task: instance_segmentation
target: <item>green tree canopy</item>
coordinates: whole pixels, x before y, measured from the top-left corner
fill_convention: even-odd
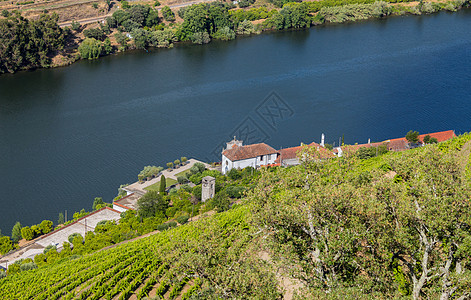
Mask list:
[[[21,234],[21,230],[22,226],[21,226],[20,222],[16,222],[12,229],[12,232],[11,237],[14,243],[18,242],[22,237]]]
[[[280,258],[285,266],[292,266],[291,272],[313,290],[326,292],[342,287],[348,287],[371,295],[376,291],[389,298],[411,295],[414,300],[423,297],[448,299],[452,295],[466,295],[471,273],[462,268],[470,262],[471,236],[471,188],[454,154],[443,153],[438,146],[430,146],[419,152],[411,151],[386,157],[386,162],[401,180],[396,180],[383,168],[370,168],[366,177],[357,171],[361,164],[357,156],[348,154],[331,162],[316,160],[316,149],[303,149],[303,163],[300,167],[263,172],[261,179],[249,197],[256,226],[266,233],[275,256]],[[358,181],[359,175],[366,178],[366,184]]]
[[[33,231],[27,226],[26,226],[21,229],[21,235],[25,240],[29,240],[33,239],[34,235]]]
[[[92,207],[92,210],[96,210],[102,208],[105,204],[105,203],[102,198],[103,197],[95,197],[94,200]]]
[[[164,175],[162,175],[160,181],[160,186],[159,191],[162,196],[165,193],[166,189],[166,179]]]
[[[0,73],[13,72],[23,69],[28,69],[40,67],[48,67],[51,62],[50,55],[56,51],[63,49],[65,42],[65,38],[63,30],[58,26],[57,22],[59,18],[57,14],[48,15],[43,13],[37,20],[31,21],[23,17],[18,13],[5,18],[0,19]]]
[[[162,200],[162,197],[158,192],[154,191],[149,191],[137,201],[138,213],[140,217],[145,218],[153,217],[155,216],[158,209],[158,202]]]
[[[6,236],[0,236],[0,254],[3,255],[4,255],[13,249],[13,245],[11,240],[10,237]]]
[[[419,132],[410,130],[406,135],[405,137],[408,142],[411,143],[417,143],[419,140]]]
[[[52,231],[53,229],[53,222],[49,220],[43,220],[39,225],[40,228],[42,233],[45,234],[46,234]]]
[[[102,42],[99,41],[94,38],[86,38],[80,45],[78,48],[81,58],[86,59],[96,59],[101,55],[103,50],[103,46]]]

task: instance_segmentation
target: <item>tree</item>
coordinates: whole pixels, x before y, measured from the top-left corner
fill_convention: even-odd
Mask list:
[[[74,20],[73,22],[72,20],[71,26],[72,30],[77,31],[79,31],[81,27],[80,23]]]
[[[410,130],[406,135],[405,137],[408,142],[412,144],[414,144],[418,142],[419,140],[419,132]]]
[[[372,184],[363,184],[356,180],[359,170],[365,170],[356,155],[347,155],[330,162],[317,160],[313,148],[301,150],[302,165],[295,168],[274,170],[270,172],[263,172],[257,186],[248,198],[256,226],[267,234],[269,244],[274,250],[274,254],[284,266],[291,265],[290,271],[311,289],[336,294],[336,289],[345,285],[358,288],[358,292],[365,293],[381,290],[385,298],[396,298],[398,289],[415,299],[425,297],[446,299],[468,295],[471,271],[464,271],[463,266],[469,263],[471,244],[471,188],[454,154],[443,152],[435,145],[416,151],[403,152],[400,156],[386,156],[386,161],[402,180],[398,181],[384,175],[390,171],[374,168],[370,169],[367,176]]]
[[[39,225],[33,225],[31,226],[31,230],[33,233],[34,237],[36,237],[42,234],[41,227],[40,229]]]
[[[108,37],[104,40],[103,47],[103,54],[106,55],[107,55],[113,52],[113,45],[112,47],[111,42],[109,38]]]
[[[103,197],[95,197],[92,207],[93,210],[96,210],[101,208],[104,207],[105,204],[102,198]]]
[[[63,49],[65,42],[65,36],[64,32],[57,23],[59,16],[56,14],[49,15],[44,13],[35,20],[29,20],[22,17],[19,13],[0,20],[0,62],[0,73],[10,72],[12,73],[22,69],[28,69],[40,67],[48,67],[51,63],[50,56],[57,51]]]
[[[234,31],[230,28],[227,26],[225,27],[224,27],[215,32],[213,36],[214,38],[226,41],[235,39],[236,36]]]
[[[237,34],[242,35],[249,35],[255,33],[255,28],[253,24],[253,23],[248,20],[245,19],[245,20],[239,23],[237,29]]]
[[[33,231],[27,226],[21,229],[21,234],[22,238],[26,239],[24,240],[29,240],[33,239],[34,235]]]
[[[209,35],[208,32],[197,32],[192,35],[191,36],[191,41],[196,44],[206,44],[210,42],[211,40]]]
[[[175,21],[175,15],[172,10],[168,6],[164,6],[161,10],[163,17],[165,20],[171,22]]]
[[[118,43],[125,49],[127,48],[129,39],[125,34],[121,32],[117,32],[114,36],[117,42]]]
[[[166,164],[169,169],[172,169],[173,167],[173,163],[171,162],[169,162]]]
[[[64,215],[61,211],[58,216],[58,220],[57,224],[60,225],[65,223],[65,220]]]
[[[3,255],[7,254],[7,253],[13,249],[13,245],[11,240],[10,237],[6,236],[0,236],[0,254]]]
[[[73,240],[74,241],[76,237],[80,237],[82,240],[83,242],[83,238],[80,233],[74,233],[70,235],[69,234],[68,241],[72,244],[73,244]]]
[[[164,175],[162,175],[160,181],[160,186],[159,191],[161,195],[165,194],[166,188],[166,179]]]
[[[146,48],[148,43],[149,35],[148,31],[141,28],[136,28],[131,31],[131,33],[135,47],[137,48],[135,49],[144,49]]]
[[[181,157],[181,159],[180,159],[182,163],[183,164],[184,164],[188,161],[187,157]]]
[[[102,41],[104,40],[106,36],[102,29],[98,27],[96,28],[92,28],[84,30],[83,33],[86,38],[91,38]]]
[[[12,233],[11,236],[14,243],[16,243],[22,238],[21,234],[21,230],[22,226],[21,226],[20,222],[16,222],[12,229]]]
[[[87,38],[79,45],[78,50],[82,59],[96,59],[101,55],[102,51],[102,43],[94,38]]]
[[[184,176],[177,176],[177,180],[179,184],[183,184],[188,182],[188,179]]]
[[[180,160],[176,159],[174,162],[174,164],[175,166],[179,166],[180,164]]]
[[[39,225],[40,228],[42,233],[45,234],[46,234],[52,231],[53,229],[53,222],[49,220],[43,220]]]
[[[138,213],[140,217],[145,218],[154,217],[156,213],[157,209],[157,206],[158,202],[163,198],[160,194],[155,191],[149,191],[137,201]]]

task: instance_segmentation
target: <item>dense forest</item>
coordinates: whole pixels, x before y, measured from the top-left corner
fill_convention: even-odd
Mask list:
[[[49,67],[51,64],[51,58],[57,50],[63,49],[65,45],[65,32],[57,25],[58,16],[54,14],[42,14],[38,20],[29,20],[22,17],[19,13],[11,14],[6,13],[7,18],[0,19],[0,73],[13,72],[20,70],[41,67]]]
[[[291,289],[299,299],[379,298],[446,299],[465,299],[470,296],[471,274],[471,161],[471,134],[465,134],[448,141],[401,152],[388,152],[369,158],[347,149],[343,157],[320,161],[317,148],[305,146],[299,154],[301,165],[287,168],[275,167],[261,170],[252,177],[253,170],[233,171],[231,179],[219,177],[220,183],[232,182],[218,192],[239,186],[245,190],[241,202],[219,201],[211,207],[220,212],[176,227],[170,226],[148,237],[100,251],[82,250],[102,232],[114,232],[110,237],[135,227],[148,218],[162,217],[163,210],[138,218],[130,214],[123,221],[125,228],[119,229],[119,225],[105,224],[95,233],[87,234],[86,240],[76,239],[65,255],[54,251],[41,257],[42,263],[33,268],[32,262],[25,262],[0,281],[0,298],[5,299],[137,298],[194,299],[280,299]],[[174,194],[174,201],[188,196]],[[223,210],[216,208],[225,202]],[[51,257],[51,261],[45,262],[45,257]]]

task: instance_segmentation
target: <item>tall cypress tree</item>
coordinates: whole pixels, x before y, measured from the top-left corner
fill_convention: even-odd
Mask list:
[[[12,240],[16,243],[17,242],[22,238],[21,233],[21,227],[22,229],[20,222],[16,222],[14,226],[13,225],[12,233],[12,237],[11,235]]]
[[[162,175],[161,178],[160,183],[160,187],[159,191],[161,195],[165,194],[166,186],[166,179],[164,175]]]

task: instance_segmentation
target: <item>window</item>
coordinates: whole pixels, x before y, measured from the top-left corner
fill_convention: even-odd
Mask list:
[[[264,160],[263,159],[263,155],[260,156],[260,161]]]

